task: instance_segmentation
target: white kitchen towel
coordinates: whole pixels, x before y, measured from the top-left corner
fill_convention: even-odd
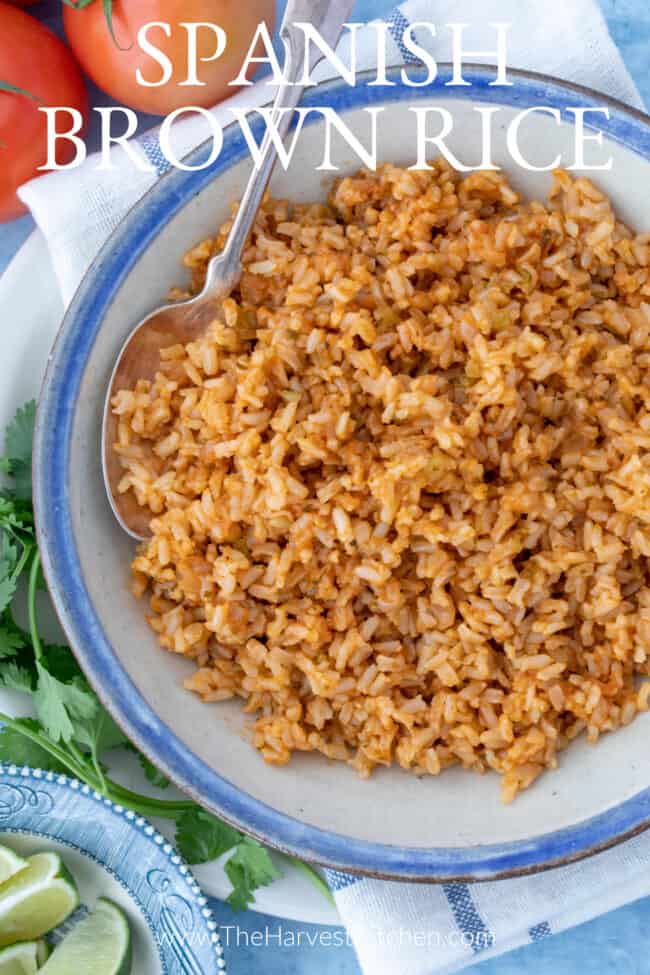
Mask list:
[[[329,871],[328,876],[342,918],[351,936],[366,975],[431,975],[456,971],[478,961],[543,938],[650,893],[650,835],[644,835],[584,862],[535,876],[489,883],[428,886],[369,880]],[[511,22],[508,64],[568,78],[642,108],[640,97],[623,64],[595,0],[410,0],[384,19],[390,24],[389,64],[409,58],[399,39],[408,23],[426,21],[437,25],[437,37],[427,30],[418,31],[418,42],[428,47],[439,61],[450,59],[450,35],[443,25],[450,22],[467,22],[467,48],[478,51],[494,45],[493,22]],[[111,151],[114,170],[97,170],[97,155],[77,169],[50,174],[29,183],[20,191],[47,240],[66,304],[103,243],[125,213],[167,168],[155,130],[132,142],[132,151],[151,168],[143,173],[122,147]],[[273,87],[262,81],[213,110],[221,125],[229,121],[228,107],[259,106],[273,97]],[[176,125],[174,144],[180,156],[208,135],[206,122],[193,118]],[[375,30],[366,27],[359,36],[358,68],[373,66]],[[348,48],[344,40],[340,52],[343,56]],[[495,60],[473,56],[472,60]]]
[[[422,22],[435,24],[436,36],[427,27],[417,30],[417,42],[430,50],[438,62],[451,60],[451,32],[444,26],[449,23],[466,23],[465,51],[494,50],[496,33],[491,23],[509,23],[508,66],[549,73],[591,87],[640,108],[644,106],[613,41],[596,0],[410,0],[383,19],[389,24],[387,63],[392,64],[411,59],[401,40],[405,27]],[[47,241],[64,300],[67,305],[95,255],[124,215],[167,169],[167,162],[161,153],[156,130],[131,141],[131,152],[148,171],[143,171],[123,148],[115,146],[110,155],[111,169],[98,170],[101,158],[94,153],[80,167],[46,174],[22,187],[19,195],[29,208]],[[214,108],[214,115],[222,127],[232,121],[231,108],[254,108],[271,100],[275,88],[266,80],[238,92],[232,99]],[[192,114],[174,124],[173,147],[179,159],[211,134],[207,120]],[[377,33],[367,25],[357,36],[357,69],[375,65]],[[324,61],[314,75],[322,78],[332,74],[331,66]],[[344,37],[338,52],[344,61],[349,50],[349,37]],[[472,56],[472,61],[495,62],[494,55]]]
[[[408,884],[367,879],[332,871],[325,871],[338,908],[357,953],[364,975],[445,975],[566,930],[650,894],[650,834],[645,833],[604,852],[570,866],[550,870],[533,876],[473,884],[451,883],[436,885]]]

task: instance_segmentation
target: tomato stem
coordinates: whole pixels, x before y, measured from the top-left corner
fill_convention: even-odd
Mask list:
[[[8,93],[21,95],[29,98],[39,103],[42,100],[27,90],[13,84],[0,80],[0,91],[4,91]]]

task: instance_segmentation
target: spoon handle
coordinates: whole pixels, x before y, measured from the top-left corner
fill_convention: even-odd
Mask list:
[[[283,81],[279,86],[272,106],[271,123],[283,140],[289,129],[294,109],[299,103],[305,87],[298,80],[303,75],[306,50],[305,35],[295,27],[295,22],[312,24],[331,47],[336,45],[347,17],[353,6],[353,0],[288,0],[280,31],[285,50]],[[239,280],[242,268],[241,261],[243,250],[272,173],[277,156],[275,144],[267,130],[260,149],[260,165],[253,168],[223,250],[213,258],[208,266],[203,296],[228,294]],[[309,64],[309,72],[321,61],[324,54],[311,44]]]

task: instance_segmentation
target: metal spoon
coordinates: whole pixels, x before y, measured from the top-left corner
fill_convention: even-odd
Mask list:
[[[262,143],[260,164],[251,174],[223,250],[209,262],[204,289],[193,298],[159,307],[135,327],[122,348],[110,381],[105,402],[101,445],[105,487],[112,511],[123,529],[134,538],[142,540],[149,536],[150,511],[139,505],[133,491],[118,493],[118,486],[124,472],[113,446],[117,438],[117,420],[111,409],[111,401],[117,391],[133,387],[138,379],[153,379],[160,366],[160,350],[176,344],[186,344],[202,336],[215,318],[215,301],[226,298],[237,284],[242,272],[242,253],[276,161],[275,145],[267,133]],[[280,32],[285,48],[284,83],[279,86],[273,105],[273,119],[283,139],[291,123],[292,110],[299,104],[304,88],[296,82],[302,74],[305,55],[305,36],[294,24],[311,23],[330,47],[335,48],[344,24],[352,9],[354,0],[288,0]],[[322,60],[323,54],[311,44],[309,66],[310,71]]]

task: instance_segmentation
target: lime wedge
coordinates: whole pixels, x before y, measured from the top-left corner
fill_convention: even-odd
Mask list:
[[[40,939],[37,943],[37,949],[36,954],[37,962],[39,967],[45,963],[48,958],[50,954],[50,948],[46,941]]]
[[[27,867],[0,885],[0,947],[40,937],[67,918],[79,903],[78,893],[73,881],[57,854],[51,853],[41,853],[27,858]]]
[[[36,975],[38,968],[38,946],[36,942],[23,942],[0,950],[0,975]]]
[[[27,862],[7,847],[0,845],[0,885],[2,883],[23,869],[27,866]]]
[[[66,870],[58,854],[49,852],[45,852],[36,854],[27,858],[25,862],[26,867],[32,867],[37,869],[38,876],[43,879],[54,879]],[[2,896],[6,890],[16,882],[18,878],[14,875],[0,884],[0,896]]]
[[[100,898],[93,913],[78,923],[55,949],[47,962],[39,971],[39,975],[66,975],[88,973],[95,975],[128,975],[131,971],[131,936],[128,922],[122,910],[107,899]]]
[[[41,940],[35,942],[22,942],[0,949],[0,975],[34,975],[40,967],[48,959],[50,952],[49,947],[45,941]]]

